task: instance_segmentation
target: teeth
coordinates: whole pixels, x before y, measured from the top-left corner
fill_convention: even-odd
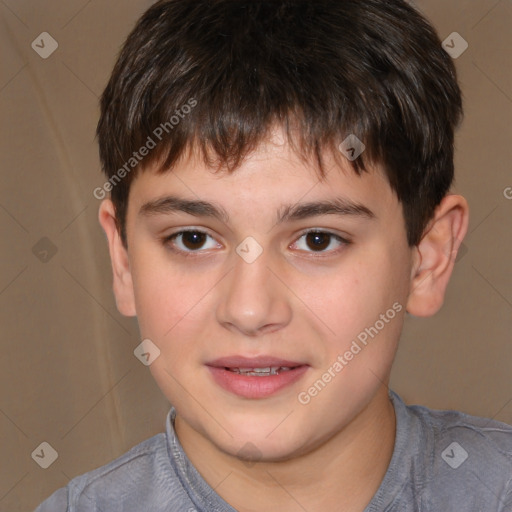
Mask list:
[[[292,369],[291,367],[279,367],[274,367],[250,368],[227,368],[231,371],[245,376],[263,376],[276,375],[282,371],[288,371]]]
[[[259,373],[268,373],[274,370],[274,369],[278,370],[274,367],[265,367],[263,368],[256,368],[250,369],[248,370],[254,372]]]

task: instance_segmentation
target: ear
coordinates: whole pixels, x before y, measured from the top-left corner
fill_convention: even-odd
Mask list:
[[[108,241],[113,273],[113,289],[116,300],[117,307],[120,313],[126,316],[135,316],[136,313],[132,278],[127,250],[122,243],[117,227],[115,209],[111,200],[105,198],[100,205],[98,217],[101,225],[106,234]]]
[[[469,208],[466,200],[461,195],[446,195],[436,209],[433,218],[427,227],[421,241],[415,249],[414,262],[412,267],[410,291],[407,304],[406,311],[414,316],[423,317],[433,316],[441,307],[444,301],[445,291],[452,273],[458,251],[467,230],[469,221]]]

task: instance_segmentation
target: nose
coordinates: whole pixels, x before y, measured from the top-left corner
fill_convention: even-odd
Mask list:
[[[216,313],[219,323],[231,331],[247,336],[254,337],[276,331],[286,326],[291,321],[292,311],[289,301],[288,289],[284,283],[286,279],[279,270],[277,263],[272,263],[267,252],[263,251],[256,260],[250,263],[246,261],[236,253],[233,254],[234,266],[223,281],[219,293],[219,299]]]

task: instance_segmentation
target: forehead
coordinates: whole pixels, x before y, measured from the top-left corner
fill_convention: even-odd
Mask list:
[[[133,215],[158,212],[157,204],[170,196],[191,201],[195,200],[214,201],[218,206],[213,216],[219,216],[224,223],[230,215],[226,210],[234,209],[247,214],[251,212],[265,215],[269,209],[275,210],[280,209],[280,215],[283,220],[287,213],[283,205],[328,201],[348,210],[356,210],[370,218],[372,213],[389,206],[395,197],[382,170],[376,166],[358,176],[343,155],[326,151],[322,153],[324,176],[321,177],[316,157],[305,158],[296,152],[279,132],[275,132],[244,158],[240,166],[230,172],[225,168],[215,168],[207,165],[198,149],[184,156],[170,169],[162,173],[154,165],[138,173],[131,185],[129,207]],[[162,213],[166,208],[159,208]]]

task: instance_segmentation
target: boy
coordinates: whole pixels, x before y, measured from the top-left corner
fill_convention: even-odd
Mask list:
[[[103,199],[98,218],[108,238],[118,310],[124,315],[137,317],[142,338],[141,354],[172,406],[164,433],[147,440],[109,464],[72,480],[37,509],[42,511],[321,511],[512,511],[512,426],[459,413],[406,405],[387,386],[405,314],[426,317],[440,310],[458,249],[468,227],[468,205],[463,197],[448,193],[453,179],[453,133],[463,112],[454,67],[431,26],[403,0],[166,0],[158,2],[145,13],[125,43],[102,99],[98,131],[100,154],[107,181],[93,193]]]

